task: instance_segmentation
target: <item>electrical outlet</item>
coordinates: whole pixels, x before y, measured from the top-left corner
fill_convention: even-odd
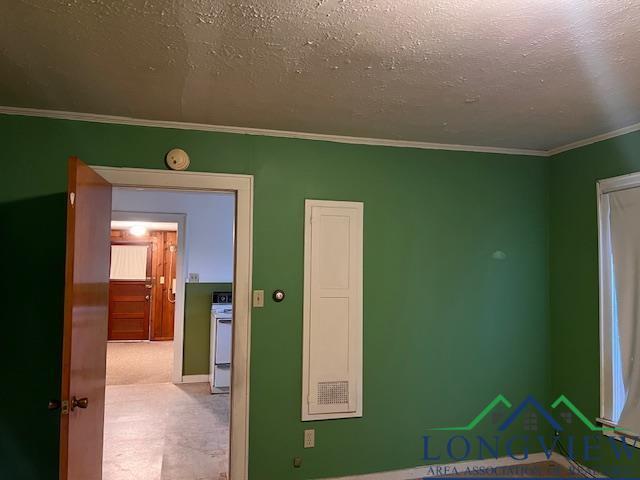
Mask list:
[[[254,290],[253,293],[253,307],[255,308],[259,308],[264,307],[264,290]]]
[[[189,283],[199,283],[199,273],[189,273],[188,278]]]
[[[304,448],[314,448],[315,446],[315,430],[313,429],[308,429],[304,431]]]

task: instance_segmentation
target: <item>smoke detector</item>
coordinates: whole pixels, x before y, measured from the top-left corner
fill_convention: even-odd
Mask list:
[[[169,151],[166,156],[166,160],[167,166],[173,170],[185,170],[189,167],[190,161],[188,154],[184,150],[176,148]]]

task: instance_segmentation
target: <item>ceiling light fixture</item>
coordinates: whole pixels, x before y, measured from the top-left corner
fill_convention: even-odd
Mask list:
[[[147,233],[147,229],[144,225],[137,224],[130,227],[129,231],[133,236],[140,237],[146,234]]]

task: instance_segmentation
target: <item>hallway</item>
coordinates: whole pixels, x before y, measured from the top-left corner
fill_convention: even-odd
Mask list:
[[[173,341],[144,341],[140,342],[107,342],[107,358],[106,381],[107,386],[112,385],[153,384],[167,383],[171,382],[171,376],[173,365]]]

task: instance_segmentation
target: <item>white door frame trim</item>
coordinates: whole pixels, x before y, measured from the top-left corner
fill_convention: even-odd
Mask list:
[[[236,193],[235,251],[234,286],[234,308],[232,366],[230,440],[230,451],[229,474],[230,480],[244,480],[248,479],[249,387],[251,300],[252,273],[253,179],[251,175],[186,172],[133,168],[124,168],[92,166],[95,171],[115,186],[151,187],[169,189],[199,191],[227,191]]]
[[[132,211],[112,211],[112,220],[135,221],[168,222],[178,223],[177,240],[176,275],[177,282],[176,287],[174,322],[174,333],[173,348],[174,352],[172,370],[172,383],[184,383],[183,372],[184,328],[185,292],[185,284],[186,282],[185,269],[187,254],[186,227],[187,215],[184,213],[175,213]]]

